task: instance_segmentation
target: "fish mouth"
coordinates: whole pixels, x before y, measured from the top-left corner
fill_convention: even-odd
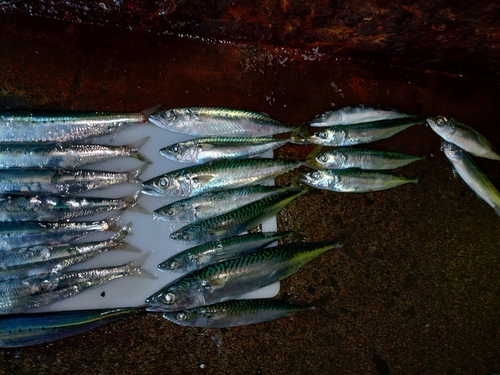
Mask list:
[[[312,186],[314,186],[314,182],[317,181],[308,173],[304,173],[300,179],[299,182]]]
[[[166,308],[158,306],[148,306],[147,308],[146,306],[146,311],[149,312],[157,312],[161,313],[170,312],[170,310]],[[147,303],[147,300],[146,301]]]
[[[162,128],[165,128],[165,126],[161,119],[161,117],[157,114],[153,114],[149,116],[148,120],[155,125]]]
[[[153,186],[144,185],[143,183],[142,187],[143,186],[141,190],[140,191],[142,194],[152,196],[163,196],[162,191],[159,189]]]

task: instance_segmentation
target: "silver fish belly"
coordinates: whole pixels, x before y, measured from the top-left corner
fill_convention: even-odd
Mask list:
[[[149,121],[160,127],[174,132],[197,136],[225,136],[229,135],[237,137],[242,136],[270,136],[276,134],[293,132],[296,128],[278,121],[265,114],[241,110],[218,107],[189,107],[187,108],[176,108],[158,112],[149,116]]]
[[[446,156],[453,166],[456,171],[468,186],[482,199],[490,206],[494,209],[496,213],[500,216],[500,193],[496,188],[467,153],[455,144],[444,141],[442,143],[442,148]]]

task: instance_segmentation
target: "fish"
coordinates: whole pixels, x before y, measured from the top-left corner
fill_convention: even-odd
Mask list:
[[[276,241],[292,237],[301,238],[295,231],[287,231],[285,232],[260,232],[234,236],[207,242],[187,249],[170,257],[158,265],[158,270],[162,271],[185,272],[193,271],[214,263],[224,260],[246,253],[262,249],[267,246]]]
[[[103,189],[113,185],[125,183],[140,183],[138,176],[143,172],[147,165],[147,163],[137,168],[124,172],[114,172],[95,170],[89,170],[29,169],[0,169],[0,194],[22,193],[25,194],[59,194],[66,195],[84,192],[92,190]]]
[[[134,124],[147,122],[150,114],[157,111],[160,107],[156,106],[148,110],[138,113],[89,112],[43,111],[0,111],[0,138],[2,143],[54,142],[74,142],[100,136],[111,133],[119,129],[123,129]]]
[[[489,141],[481,133],[469,126],[455,119],[442,116],[433,117],[427,118],[426,122],[436,134],[446,141],[454,144],[473,155],[494,160],[500,160],[500,156]]]
[[[131,223],[129,223],[108,239],[103,241],[81,242],[57,245],[41,245],[0,251],[0,280],[14,277],[21,278],[38,275],[39,276],[58,273],[73,265],[90,259],[104,252],[117,249],[122,250],[139,251],[138,249],[126,243],[124,239],[131,231]]]
[[[132,315],[142,310],[141,308],[135,308],[128,307],[124,308],[98,309],[21,314],[4,315],[0,316],[0,348],[14,348],[30,346],[48,343],[83,333]]]
[[[320,152],[321,146],[317,146],[306,159],[313,168],[322,169],[340,169],[355,168],[371,170],[381,170],[394,169],[424,159],[424,156],[416,156],[397,152],[371,149],[351,148],[342,148],[324,152]]]
[[[358,104],[360,105],[349,106],[336,110],[324,112],[309,122],[310,126],[321,127],[326,127],[339,125],[356,124],[383,120],[413,117],[415,116],[413,115],[390,108],[381,106],[375,106],[364,104]]]
[[[189,198],[182,199],[161,207],[153,211],[153,217],[160,220],[172,222],[192,222],[209,218],[225,213],[247,204],[286,190],[290,187],[286,186],[252,185],[243,187],[216,191],[208,191]]]
[[[445,155],[451,163],[456,171],[464,181],[474,192],[477,195],[486,202],[489,206],[493,208],[496,214],[500,216],[500,193],[497,189],[487,177],[480,169],[471,157],[467,153],[458,146],[453,143],[445,141],[441,141],[442,149]]]
[[[278,300],[266,299],[245,299],[241,300],[233,300],[216,303],[211,305],[193,308],[183,311],[165,312],[162,317],[171,322],[182,326],[212,328],[225,328],[248,325],[271,321],[302,311],[315,309],[317,304],[293,304]]]
[[[57,301],[63,299],[76,295],[90,288],[101,285],[115,279],[131,275],[140,275],[150,278],[155,278],[140,267],[151,253],[147,253],[125,264],[119,266],[103,267],[91,269],[67,271],[53,275],[49,277],[44,276],[40,277],[35,276],[21,279],[11,279],[5,280],[0,283],[0,314],[7,314],[20,313],[32,308],[42,307]]]
[[[55,222],[42,222],[34,221],[12,222],[0,222],[0,251],[9,250],[40,245],[48,245],[68,243],[84,237],[92,233],[103,231],[118,231],[120,228],[115,224],[120,215],[119,213],[100,221]]]
[[[213,304],[233,299],[243,294],[281,280],[291,275],[315,258],[327,251],[334,249],[338,250],[342,248],[345,238],[341,237],[333,241],[325,243],[293,243],[267,248],[217,263],[192,272],[173,281],[145,299],[146,311],[159,312],[179,311]]]
[[[232,236],[248,230],[261,223],[267,219],[275,215],[295,199],[309,191],[309,189],[304,187],[300,188],[293,187],[287,190],[248,204],[224,214],[185,225],[169,235],[171,240],[186,243],[199,243]]]
[[[141,193],[153,196],[169,196],[190,197],[208,191],[219,190],[257,184],[264,181],[275,178],[302,165],[304,161],[291,161],[269,158],[257,158],[251,159],[218,160],[199,165],[196,165],[172,171],[143,182]]]
[[[139,195],[139,191],[132,195],[119,198],[104,198],[94,197],[47,195],[32,195],[16,194],[0,195],[0,221],[63,221],[80,217],[113,210],[123,210],[136,205]]]
[[[314,133],[305,135],[305,139],[315,144],[319,145],[339,147],[342,146],[348,146],[372,142],[390,137],[397,133],[402,131],[413,125],[421,124],[424,122],[417,118],[404,118],[400,119],[383,120],[367,122],[356,124],[340,125],[322,128]]]
[[[147,137],[127,145],[117,146],[90,144],[56,143],[45,144],[41,143],[0,144],[0,168],[4,169],[11,168],[38,168],[61,169],[72,169],[91,164],[101,162],[108,159],[116,157],[133,157],[143,162],[149,163],[151,162],[137,150],[150,138]]]
[[[165,157],[174,161],[199,164],[215,160],[240,158],[258,155],[282,146],[289,142],[292,138],[277,139],[270,137],[204,137],[177,143],[160,149],[160,154]]]
[[[236,137],[270,136],[283,133],[293,133],[297,128],[273,119],[268,114],[259,113],[243,110],[219,107],[188,107],[184,108],[175,108],[156,112],[149,116],[149,121],[158,126],[173,132],[196,136],[225,136],[230,135]]]
[[[300,182],[319,189],[337,192],[343,192],[358,193],[378,191],[389,189],[405,184],[411,183],[420,184],[420,179],[408,178],[380,172],[356,169],[351,169],[329,170],[321,170],[311,171],[303,174]]]

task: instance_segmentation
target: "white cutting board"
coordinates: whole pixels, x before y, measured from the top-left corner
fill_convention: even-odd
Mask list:
[[[186,223],[171,223],[153,219],[151,211],[180,198],[168,197],[156,197],[141,195],[138,203],[147,210],[148,215],[128,209],[121,216],[118,223],[122,226],[132,221],[132,230],[125,240],[142,251],[135,252],[116,250],[101,254],[89,261],[72,267],[68,270],[120,265],[128,262],[150,251],[150,254],[142,268],[155,275],[156,279],[139,276],[128,276],[117,279],[74,296],[41,308],[29,310],[28,312],[73,310],[138,306],[142,305],[147,297],[183,274],[171,272],[161,272],[157,270],[157,265],[169,257],[194,245],[186,245],[170,240],[169,235]],[[99,139],[95,143],[120,145],[131,143],[147,136],[151,137],[139,151],[153,162],[145,170],[140,177],[144,181],[166,172],[189,166],[189,164],[172,161],[160,155],[159,150],[167,145],[193,138],[193,137],[167,131],[152,124],[138,124]],[[117,158],[99,164],[95,164],[87,168],[119,171],[124,171],[139,167],[143,164],[134,158]],[[94,191],[83,195],[107,197],[117,197],[133,194],[141,188],[140,184],[124,184],[104,190]],[[278,295],[280,284],[279,282],[246,294],[240,298],[270,298]],[[105,232],[86,237],[80,241],[85,242],[109,238],[113,233]],[[276,219],[274,216],[263,224],[263,231],[277,231]],[[90,218],[102,219],[109,214],[105,214]],[[272,157],[272,152],[268,152],[265,157]]]

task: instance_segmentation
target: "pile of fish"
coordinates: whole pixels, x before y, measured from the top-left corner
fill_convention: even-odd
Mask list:
[[[383,190],[409,183],[419,183],[418,179],[391,174],[386,171],[418,161],[424,157],[389,151],[350,147],[387,138],[414,125],[427,124],[443,138],[443,150],[467,184],[498,213],[499,193],[467,154],[500,159],[484,137],[471,128],[455,120],[442,117],[425,119],[389,108],[358,105],[324,113],[297,128],[280,122],[264,114],[214,107],[197,107],[162,110],[156,108],[137,114],[94,113],[56,114],[5,112],[0,114],[0,201],[0,314],[0,339],[0,348],[39,344],[77,334],[129,315],[147,311],[161,313],[168,320],[181,325],[201,327],[230,327],[264,322],[317,306],[317,304],[299,305],[269,299],[237,300],[240,295],[284,279],[321,254],[330,250],[341,251],[346,238],[341,236],[327,243],[306,242],[295,232],[255,232],[243,234],[279,212],[291,202],[315,188],[338,192],[366,192]],[[67,267],[109,250],[131,247],[124,242],[131,225],[117,226],[118,212],[98,222],[83,221],[81,217],[99,212],[122,210],[135,206],[140,194],[158,197],[177,197],[176,201],[155,209],[152,215],[156,219],[185,225],[169,234],[171,240],[192,245],[158,264],[158,271],[184,274],[145,299],[143,306],[113,309],[23,314],[26,310],[66,298],[115,278],[135,274],[149,275],[140,267],[147,254],[121,266],[66,272]],[[191,165],[143,181],[140,193],[122,198],[91,198],[80,196],[84,192],[122,183],[135,183],[149,161],[137,151],[148,139],[143,139],[126,146],[107,146],[90,143],[93,138],[146,120],[166,130],[200,138],[169,145],[158,151],[166,158]],[[127,173],[84,169],[86,165],[116,156],[135,157],[146,164]],[[317,146],[304,161],[254,157],[288,143]],[[268,186],[263,183],[300,167],[313,170],[300,173],[289,186]],[[93,232],[116,231],[108,240],[95,242],[74,242]],[[288,243],[267,247],[286,238]],[[323,152],[322,147],[335,148]]]

